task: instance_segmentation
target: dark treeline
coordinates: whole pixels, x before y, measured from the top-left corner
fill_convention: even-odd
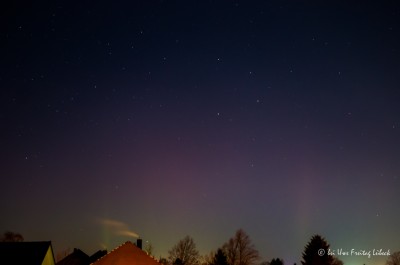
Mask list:
[[[181,240],[168,251],[168,258],[164,258],[160,257],[159,262],[165,265],[285,265],[284,259],[278,258],[274,258],[269,261],[260,261],[260,256],[258,251],[255,247],[250,238],[244,230],[240,229],[236,231],[235,235],[215,251],[211,251],[208,255],[200,256],[193,238],[187,236]],[[302,256],[301,265],[344,265],[342,261],[335,256],[327,254],[330,246],[326,239],[317,234],[311,237],[304,249]],[[25,239],[21,234],[8,231],[1,237],[0,242],[21,242]],[[386,261],[386,265],[400,265],[400,250],[391,254]],[[153,249],[153,245],[148,245],[144,250],[151,256]]]
[[[201,257],[192,238],[188,236],[178,242],[169,252],[168,258],[160,258],[160,262],[167,265],[285,265],[284,260],[280,258],[274,258],[268,261],[261,261],[258,251],[252,243],[248,235],[241,229],[236,231],[235,235],[215,251],[212,251],[207,255]],[[335,256],[327,254],[330,246],[326,239],[317,234],[311,237],[304,249],[302,256],[301,265],[344,265],[343,261]],[[389,256],[386,265],[400,265],[400,250]]]

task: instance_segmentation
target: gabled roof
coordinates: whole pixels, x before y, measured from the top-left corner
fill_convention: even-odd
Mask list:
[[[148,255],[146,253],[131,242],[127,240],[127,242],[116,248],[92,264],[95,265],[104,265],[108,264],[119,265],[161,265],[157,261]]]
[[[89,263],[92,263],[96,261],[102,257],[107,254],[107,250],[99,250],[91,256],[89,258]]]
[[[89,256],[85,253],[79,249],[77,249],[75,248],[73,252],[58,262],[57,261],[57,265],[87,265],[90,263],[89,260]]]
[[[41,265],[45,257],[48,250],[51,246],[50,240],[45,242],[0,242],[0,264],[20,264]]]

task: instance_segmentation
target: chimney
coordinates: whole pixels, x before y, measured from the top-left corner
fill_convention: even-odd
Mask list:
[[[140,238],[137,239],[137,244],[136,244],[138,248],[142,249],[142,239]]]

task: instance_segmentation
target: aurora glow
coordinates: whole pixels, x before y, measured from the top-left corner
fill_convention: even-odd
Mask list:
[[[16,3],[1,11],[2,56],[0,61],[1,111],[0,150],[2,182],[0,229],[21,233],[27,241],[52,240],[55,252],[77,247],[90,254],[103,247],[111,249],[136,235],[153,245],[156,257],[163,256],[180,239],[187,235],[192,235],[202,255],[216,250],[241,227],[248,233],[264,260],[280,257],[288,264],[300,264],[301,254],[311,235],[318,233],[324,236],[335,250],[400,250],[399,234],[400,168],[400,52],[400,3],[384,1],[346,1],[342,3],[283,1],[151,1],[78,2],[48,1],[20,6]],[[386,257],[342,256],[345,265],[382,265]]]

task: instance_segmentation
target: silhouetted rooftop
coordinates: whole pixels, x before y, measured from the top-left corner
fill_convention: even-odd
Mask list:
[[[50,240],[45,242],[0,242],[0,264],[8,264],[6,265],[18,264],[41,265],[51,244]]]
[[[75,248],[73,252],[58,262],[57,261],[57,265],[87,265],[90,263],[88,255],[79,249],[77,249]]]
[[[103,265],[107,264],[120,265],[159,265],[161,264],[151,257],[145,252],[129,241],[116,248],[100,259],[92,264],[95,265]]]
[[[102,257],[107,254],[107,250],[100,250],[98,251],[91,256],[90,255],[89,262],[92,263],[96,261]]]

